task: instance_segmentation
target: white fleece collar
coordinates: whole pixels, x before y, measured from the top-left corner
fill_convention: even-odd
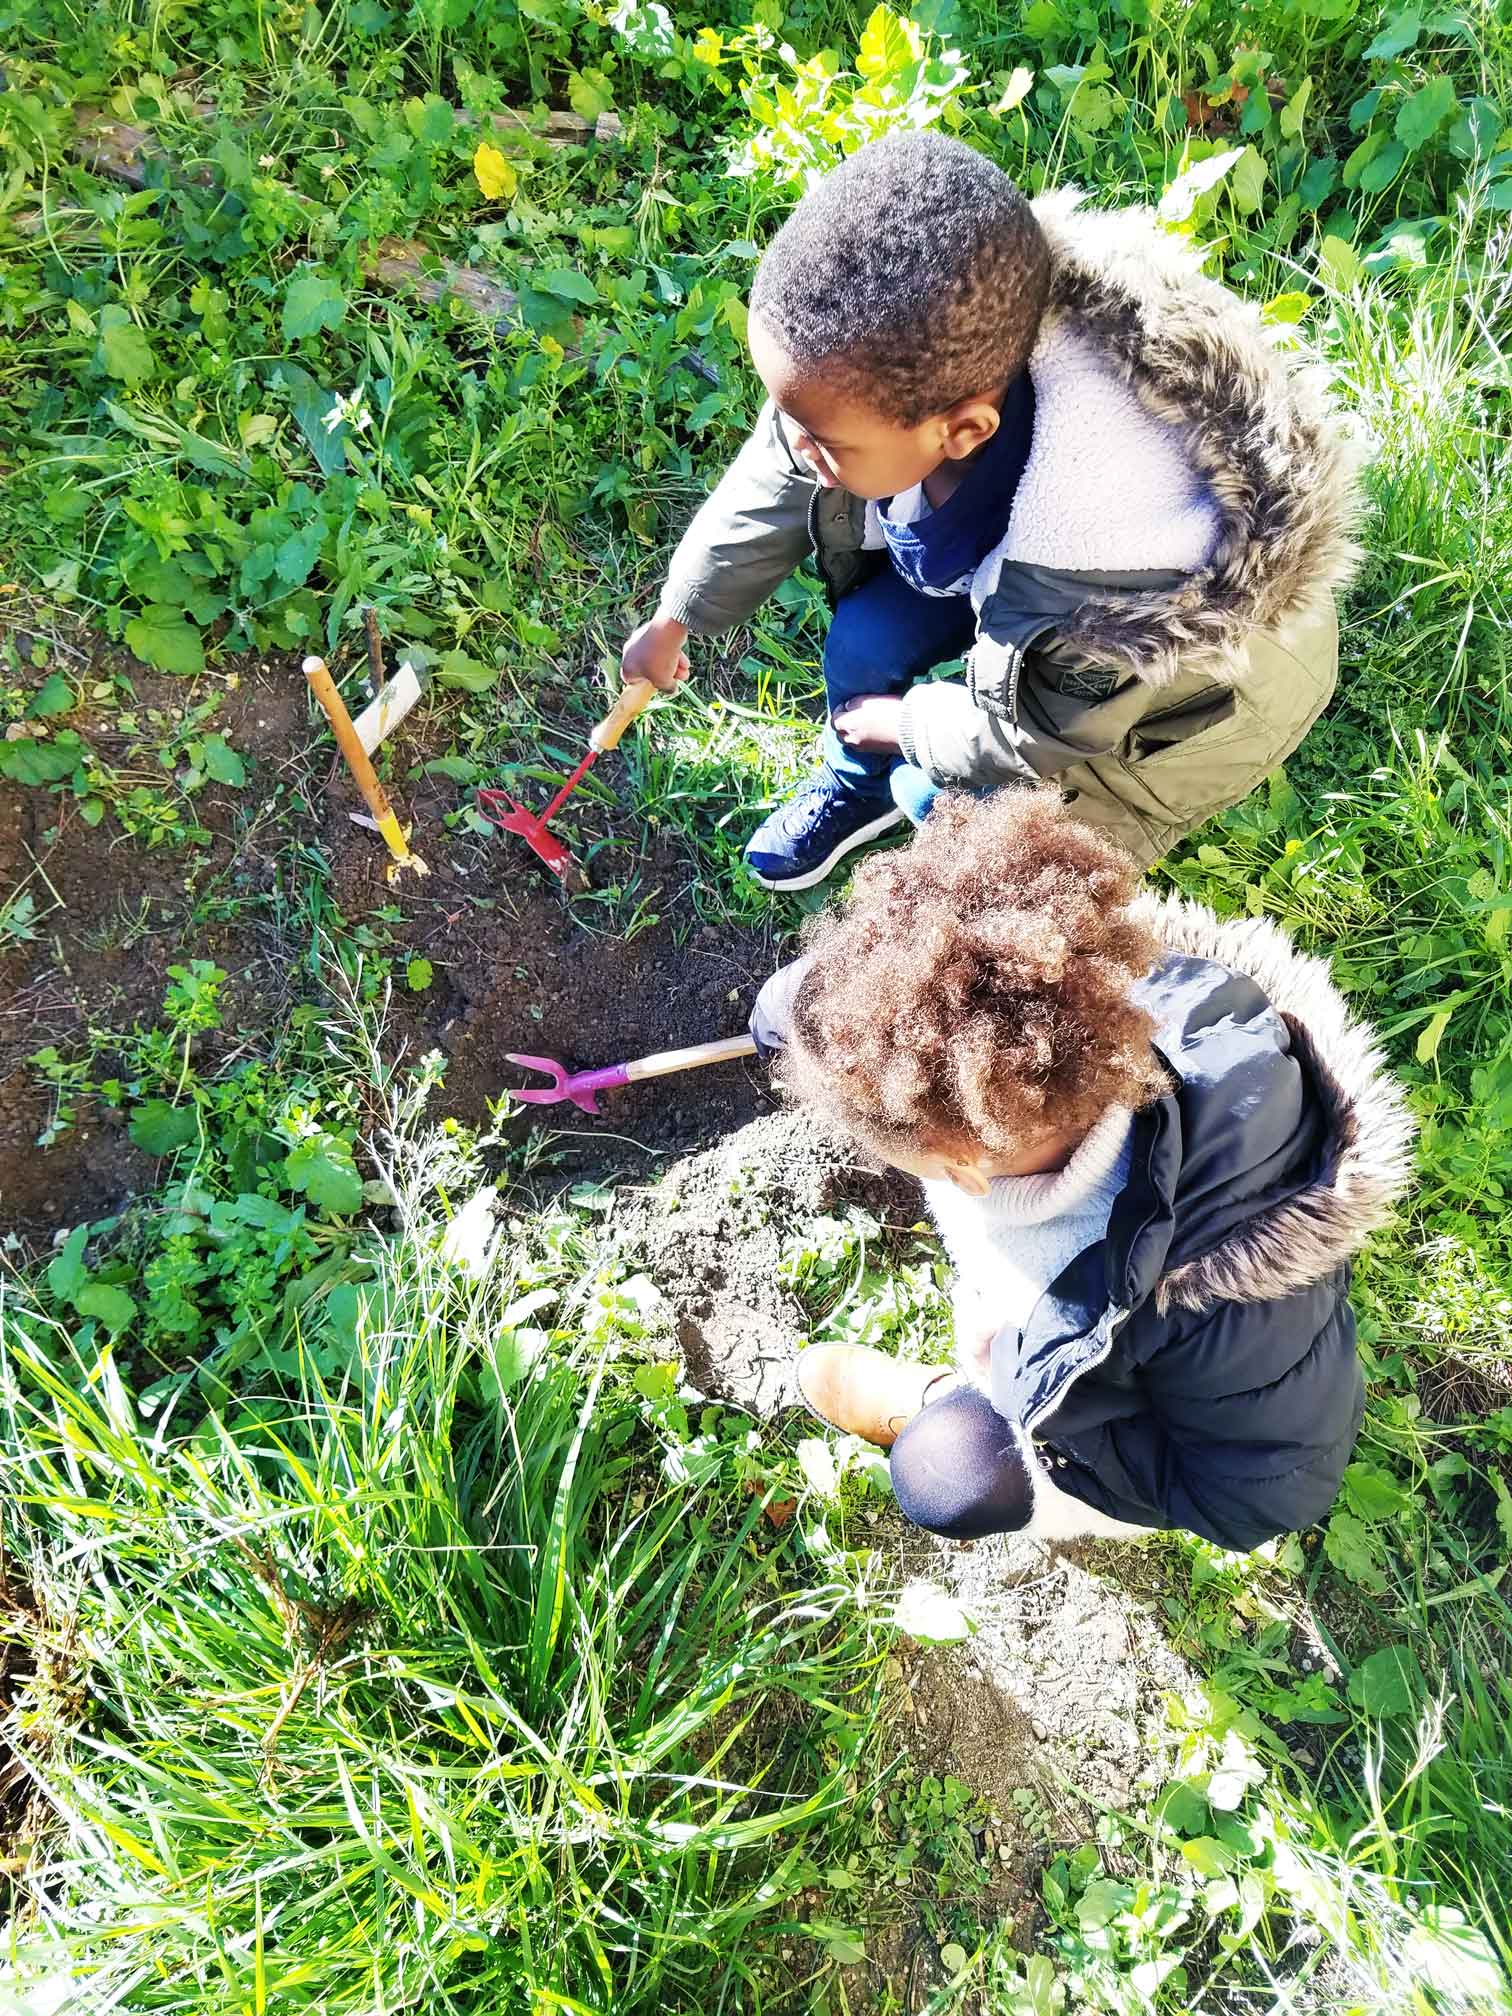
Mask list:
[[[995,587],[1005,561],[1075,572],[1195,571],[1207,563],[1219,538],[1221,522],[1216,500],[1192,464],[1180,427],[1149,412],[1130,385],[1101,358],[1095,345],[1058,317],[1044,331],[1028,366],[1035,391],[1034,438],[1006,533],[977,569],[971,594],[978,609]]]

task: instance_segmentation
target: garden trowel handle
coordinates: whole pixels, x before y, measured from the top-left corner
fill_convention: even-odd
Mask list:
[[[636,680],[625,685],[613,708],[593,729],[589,738],[590,747],[597,755],[616,748],[623,734],[655,696],[657,689],[650,681]]]
[[[629,1062],[624,1068],[628,1082],[662,1076],[756,1054],[755,1039],[747,1033],[689,1047],[656,1053]]]

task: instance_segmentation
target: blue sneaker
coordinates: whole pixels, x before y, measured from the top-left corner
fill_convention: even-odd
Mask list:
[[[801,891],[822,881],[844,856],[904,822],[904,813],[890,801],[862,797],[840,785],[827,769],[821,769],[784,805],[766,818],[745,848],[745,861],[755,879],[770,890]]]

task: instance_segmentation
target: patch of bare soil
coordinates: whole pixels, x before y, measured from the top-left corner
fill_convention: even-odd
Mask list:
[[[297,659],[243,660],[228,677],[189,682],[153,674],[105,647],[68,667],[85,688],[124,671],[131,693],[68,718],[118,775],[166,786],[148,743],[170,744],[191,707],[218,693],[219,707],[201,732],[221,732],[248,765],[243,788],[209,784],[195,795],[190,816],[207,838],[149,849],[123,831],[114,810],[90,827],[67,795],[0,784],[0,905],[24,889],[36,905],[33,935],[0,939],[0,1212],[7,1231],[44,1244],[58,1227],[110,1214],[158,1180],[158,1166],[131,1147],[121,1115],[83,1099],[74,1123],[45,1149],[37,1144],[54,1116],[56,1090],[30,1060],[47,1045],[76,1056],[92,1031],[122,1033],[158,1022],[170,963],[208,958],[227,970],[222,1028],[197,1040],[196,1059],[204,1072],[267,1049],[297,1003],[320,1000],[335,956],[386,961],[394,978],[383,1033],[387,1061],[412,1062],[439,1049],[448,1063],[435,1111],[483,1125],[507,1088],[543,1082],[508,1062],[508,1051],[557,1056],[571,1068],[604,1064],[743,1031],[754,992],[779,959],[771,937],[701,920],[688,859],[604,792],[569,807],[560,827],[586,863],[588,888],[572,901],[517,837],[476,833],[461,816],[472,789],[427,768],[450,736],[445,710],[418,709],[384,746],[379,764],[431,874],[388,881],[383,842],[352,822],[363,802],[311,705]],[[640,1172],[734,1130],[772,1104],[761,1066],[739,1062],[606,1095],[597,1119],[570,1105],[525,1111],[505,1131],[518,1144],[532,1136],[553,1182]],[[533,804],[550,788],[521,778],[514,788]],[[428,985],[409,985],[412,959],[430,966]],[[557,739],[565,756],[582,738],[570,725]],[[99,1050],[99,1072],[113,1067],[109,1041]]]

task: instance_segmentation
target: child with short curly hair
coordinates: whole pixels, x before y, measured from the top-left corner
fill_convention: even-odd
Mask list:
[[[904,817],[921,821],[941,786],[979,790],[1054,778],[1088,818],[1144,862],[1258,784],[1301,740],[1333,691],[1338,645],[1332,593],[1353,561],[1351,465],[1315,369],[1296,346],[1278,351],[1253,309],[1200,271],[1200,256],[1142,211],[1095,214],[1066,192],[1029,201],[993,162],[934,131],[894,135],[860,149],[806,195],[763,254],[750,296],[750,354],[768,396],[751,437],[676,549],[655,615],[625,645],[623,673],[669,687],[688,674],[687,637],[713,637],[744,622],[812,549],[834,608],[823,659],[827,722],[819,769],[749,840],[745,860],[756,879],[773,890],[803,890]],[[924,676],[965,656],[964,677]]]
[[[799,1387],[822,1419],[890,1449],[897,1500],[915,1522],[956,1539],[1021,1530],[1049,1539],[1181,1527],[1240,1550],[1323,1517],[1332,1501],[1360,1424],[1363,1392],[1348,1294],[1351,1257],[1405,1182],[1412,1127],[1368,1031],[1353,1021],[1322,962],[1296,953],[1276,926],[1140,894],[1136,864],[1046,790],[943,799],[913,844],[864,863],[844,904],[813,922],[804,958],[767,983],[753,1025],[790,1098],[920,1181],[957,1272],[955,1372],[848,1345],[813,1346],[799,1358]]]

